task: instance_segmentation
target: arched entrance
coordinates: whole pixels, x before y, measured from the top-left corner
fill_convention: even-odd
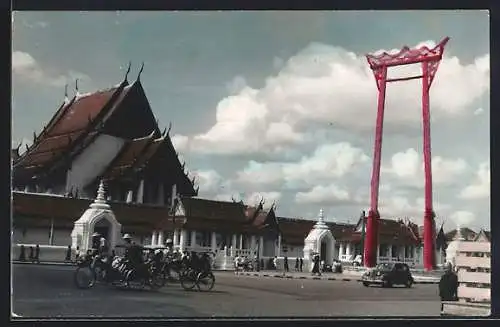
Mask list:
[[[333,256],[334,242],[333,238],[330,233],[324,233],[320,240],[320,245],[319,250],[320,260],[325,262],[325,264],[331,265],[333,262]]]
[[[91,233],[97,233],[108,240],[110,240],[111,234],[110,234],[112,227],[110,222],[105,218],[103,217],[95,223],[93,232]]]

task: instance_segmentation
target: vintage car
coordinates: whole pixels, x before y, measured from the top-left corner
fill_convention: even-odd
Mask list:
[[[411,287],[414,281],[409,268],[407,264],[401,263],[387,263],[383,264],[378,264],[375,268],[368,271],[362,276],[361,281],[363,285],[367,287],[373,284],[378,285],[385,287],[391,287],[394,285],[403,285],[407,287]]]

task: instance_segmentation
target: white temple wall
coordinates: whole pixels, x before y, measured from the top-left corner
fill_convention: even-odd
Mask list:
[[[102,134],[96,138],[94,142],[90,145],[78,156],[74,160],[71,168],[67,173],[66,190],[77,189],[81,192],[83,192],[85,186],[92,182],[95,178],[105,170],[108,165],[115,157],[121,149],[125,142],[123,139],[108,135]],[[92,197],[95,195],[93,194],[81,194]]]
[[[13,235],[13,243],[18,244],[32,244],[49,245],[49,228],[21,228],[15,227]]]
[[[53,241],[53,245],[59,245],[63,246],[71,245],[72,243],[71,234],[71,230],[69,229],[65,230],[57,229],[58,230],[54,230]]]
[[[13,234],[13,244],[30,244],[49,245],[50,239],[50,227],[44,228],[28,228],[24,229],[24,236],[23,233],[23,229],[16,227]],[[71,229],[54,229],[53,240],[53,245],[58,246],[66,246],[71,245]]]
[[[282,251],[281,255],[284,256],[286,255],[287,257],[292,258],[303,258],[303,250],[304,246],[292,245],[294,246],[286,245],[288,250],[286,253]]]

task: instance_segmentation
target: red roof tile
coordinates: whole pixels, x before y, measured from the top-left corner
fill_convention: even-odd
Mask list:
[[[150,145],[153,140],[153,134],[149,135],[149,136],[128,141],[121,151],[115,158],[107,169],[104,176],[109,177],[117,176],[125,169],[133,165],[135,160],[137,160],[141,158],[144,152]]]
[[[181,200],[185,211],[185,215],[188,219],[189,217],[211,219],[230,221],[234,221],[242,223],[246,221],[244,205],[240,203],[220,201],[209,200],[197,198],[190,198],[186,197]]]
[[[119,88],[115,87],[108,90],[101,91],[78,97],[75,100],[65,111],[62,117],[57,122],[55,126],[50,130],[49,136],[64,134],[85,128],[89,122],[89,118],[93,120],[102,110],[111,99],[115,93]]]

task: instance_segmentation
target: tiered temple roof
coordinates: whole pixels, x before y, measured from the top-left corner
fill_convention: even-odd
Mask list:
[[[190,180],[178,157],[168,133],[161,133],[139,79],[129,84],[126,78],[118,86],[83,95],[77,93],[71,100],[65,100],[49,122],[37,136],[34,132],[33,144],[20,156],[15,155],[19,151],[13,151],[14,186],[21,187],[35,184],[49,187],[56,181],[64,185],[65,174],[71,167],[73,160],[102,134],[113,136],[125,140],[125,145],[103,173],[98,173],[93,182],[103,177],[110,180],[132,179],[139,174],[147,173],[149,166],[154,166],[156,173],[168,172],[169,176],[157,176],[158,179],[178,184],[179,194],[190,196],[196,195],[197,191],[194,186],[194,181]],[[164,169],[157,169],[160,164]]]

